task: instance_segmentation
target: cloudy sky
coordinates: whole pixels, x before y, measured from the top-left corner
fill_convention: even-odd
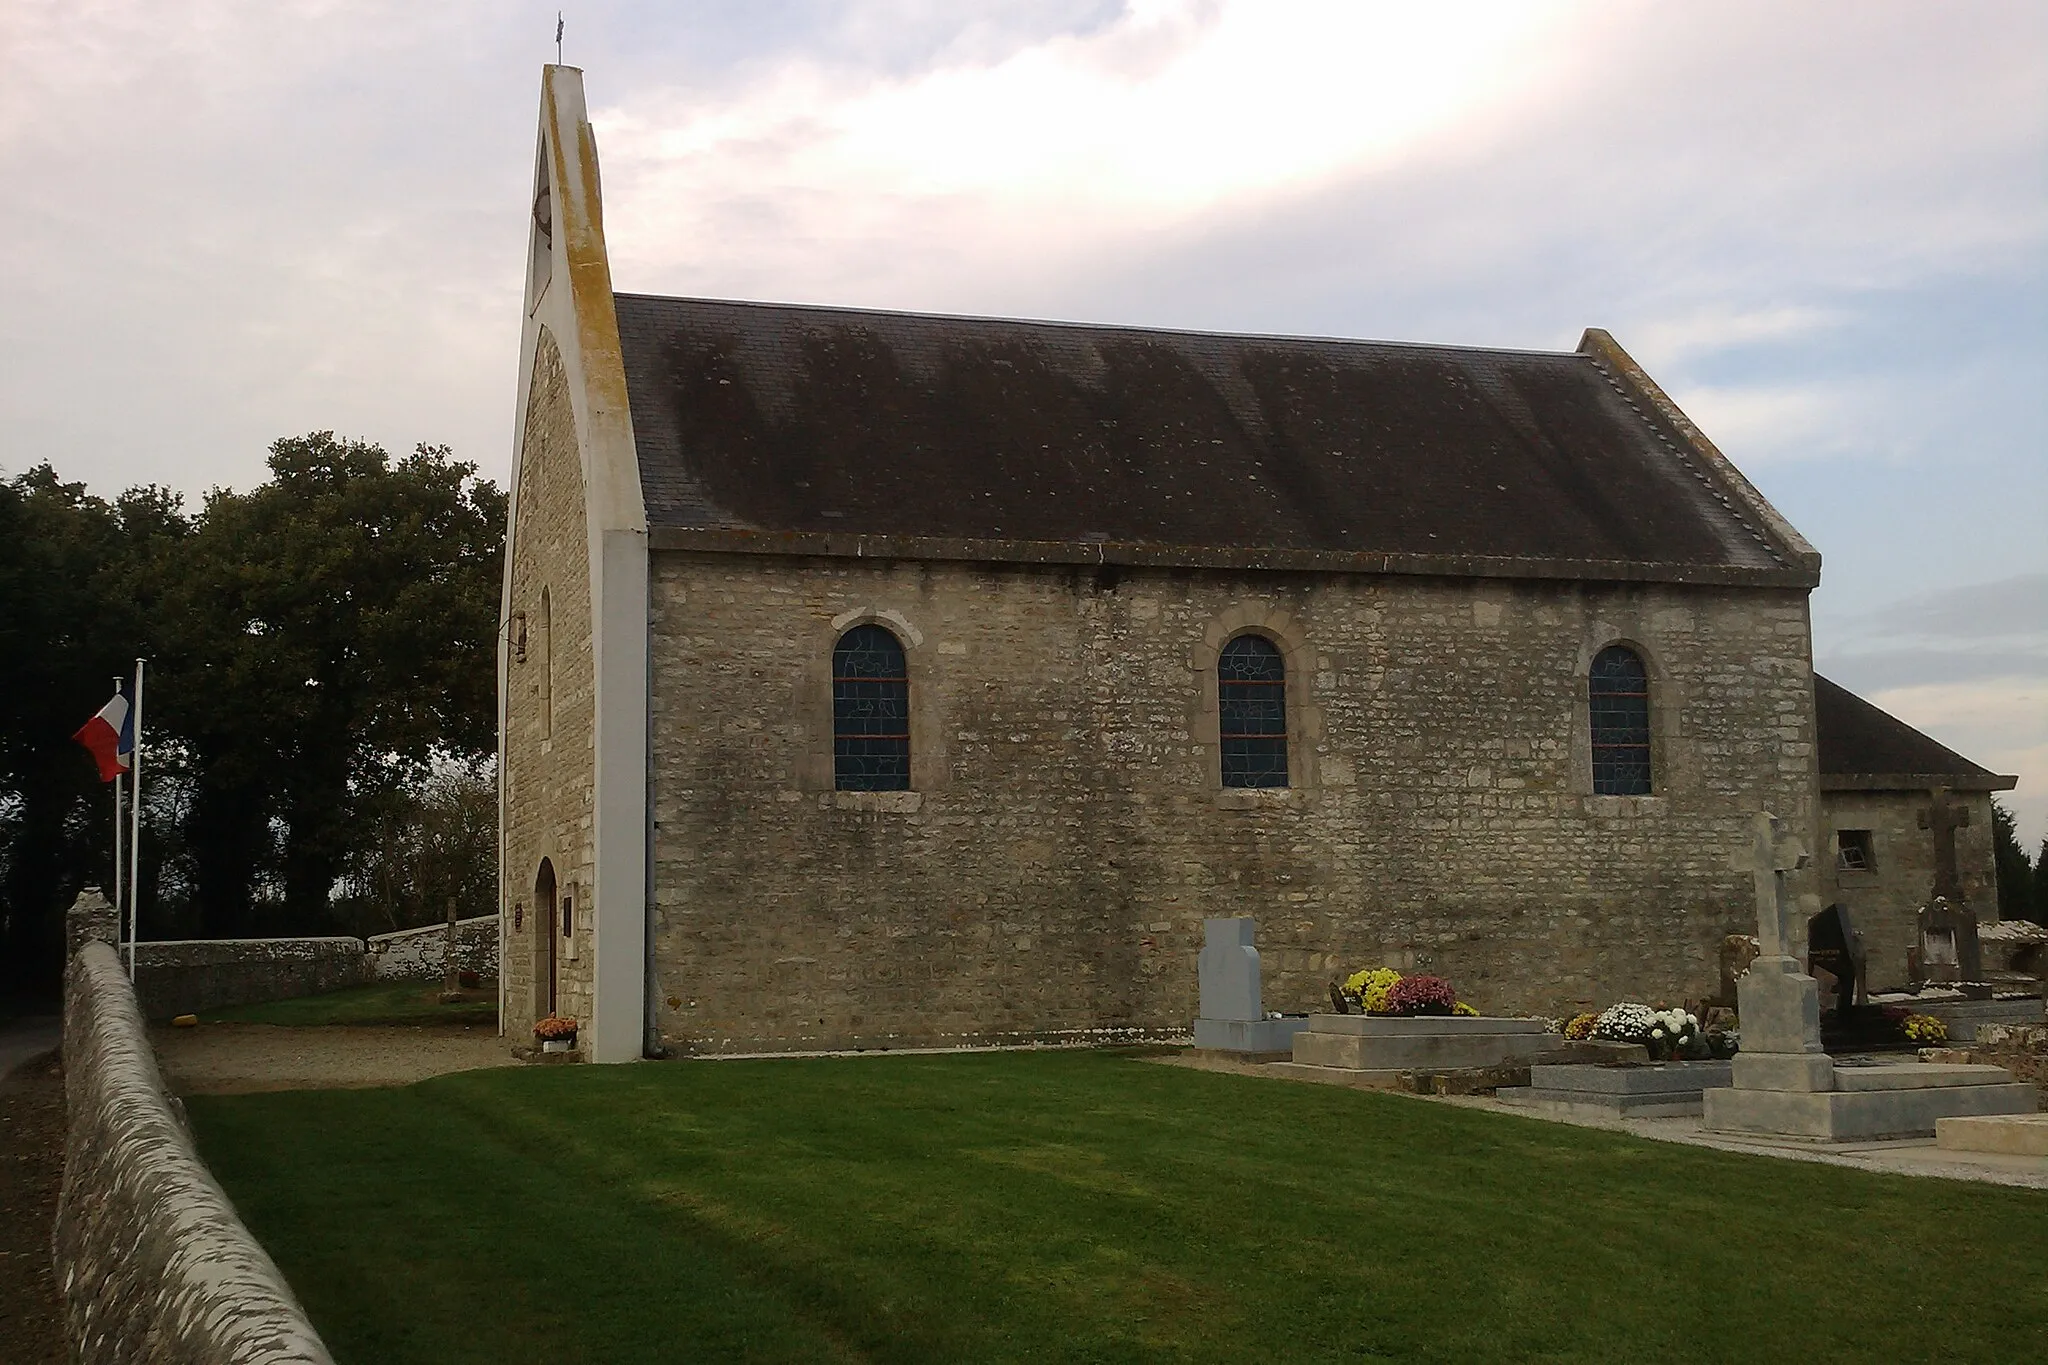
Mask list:
[[[601,144],[615,284],[640,291],[1238,330],[1568,349],[1587,324],[1610,329],[1825,554],[1814,624],[1820,669],[2022,785],[2011,800],[2030,844],[2048,834],[2048,11],[2040,2],[1390,3],[1299,0],[728,0],[566,4],[565,60],[583,68]],[[401,449],[441,441],[505,481],[537,89],[559,2],[8,0],[0,24],[0,175],[8,187],[9,261],[0,276],[0,473],[44,461],[108,494],[133,483],[249,486],[273,437],[329,428]]]

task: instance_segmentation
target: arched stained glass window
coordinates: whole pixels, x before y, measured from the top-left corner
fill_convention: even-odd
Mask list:
[[[1627,646],[1615,645],[1603,649],[1594,659],[1589,673],[1589,699],[1594,793],[1616,795],[1646,795],[1652,792],[1649,689],[1647,672],[1641,658]]]
[[[1225,787],[1284,787],[1288,786],[1287,733],[1284,660],[1278,647],[1262,636],[1247,634],[1232,639],[1218,655],[1219,731],[1222,782]]]
[[[833,653],[833,676],[835,788],[862,792],[910,789],[908,684],[905,654],[898,639],[883,627],[870,624],[855,627],[842,635]]]

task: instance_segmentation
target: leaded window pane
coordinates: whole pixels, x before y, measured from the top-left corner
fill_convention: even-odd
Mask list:
[[[1632,649],[1617,645],[1603,649],[1595,659],[1589,674],[1589,696],[1594,790],[1597,794],[1646,795],[1652,791],[1648,676],[1643,662]]]
[[[840,790],[907,790],[909,786],[909,720],[907,668],[903,649],[894,635],[878,625],[862,625],[848,631],[839,641],[833,654],[835,787]]]
[[[1219,725],[1222,781],[1225,787],[1287,787],[1288,779],[1284,660],[1277,646],[1261,636],[1245,635],[1231,640],[1218,657]]]

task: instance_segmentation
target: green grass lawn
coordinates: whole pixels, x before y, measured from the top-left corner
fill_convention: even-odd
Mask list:
[[[510,1069],[444,1077],[405,1089],[196,1096],[186,1101],[207,1158],[343,1362],[576,1361],[1817,1361],[2038,1359],[2048,1342],[2048,1192],[1899,1177],[1683,1147],[1385,1095],[1157,1066],[1112,1053],[1057,1052]]]
[[[442,1004],[440,982],[403,981],[374,983],[305,997],[204,1011],[200,1016],[204,1022],[236,1022],[294,1026],[462,1024],[495,1023],[497,1015],[496,982],[486,980],[480,989],[465,991],[465,1002]]]

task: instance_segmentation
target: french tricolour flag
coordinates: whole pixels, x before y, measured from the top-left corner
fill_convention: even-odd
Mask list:
[[[102,782],[112,781],[130,768],[134,742],[131,707],[124,691],[117,691],[114,697],[72,737],[91,752],[97,763]]]

